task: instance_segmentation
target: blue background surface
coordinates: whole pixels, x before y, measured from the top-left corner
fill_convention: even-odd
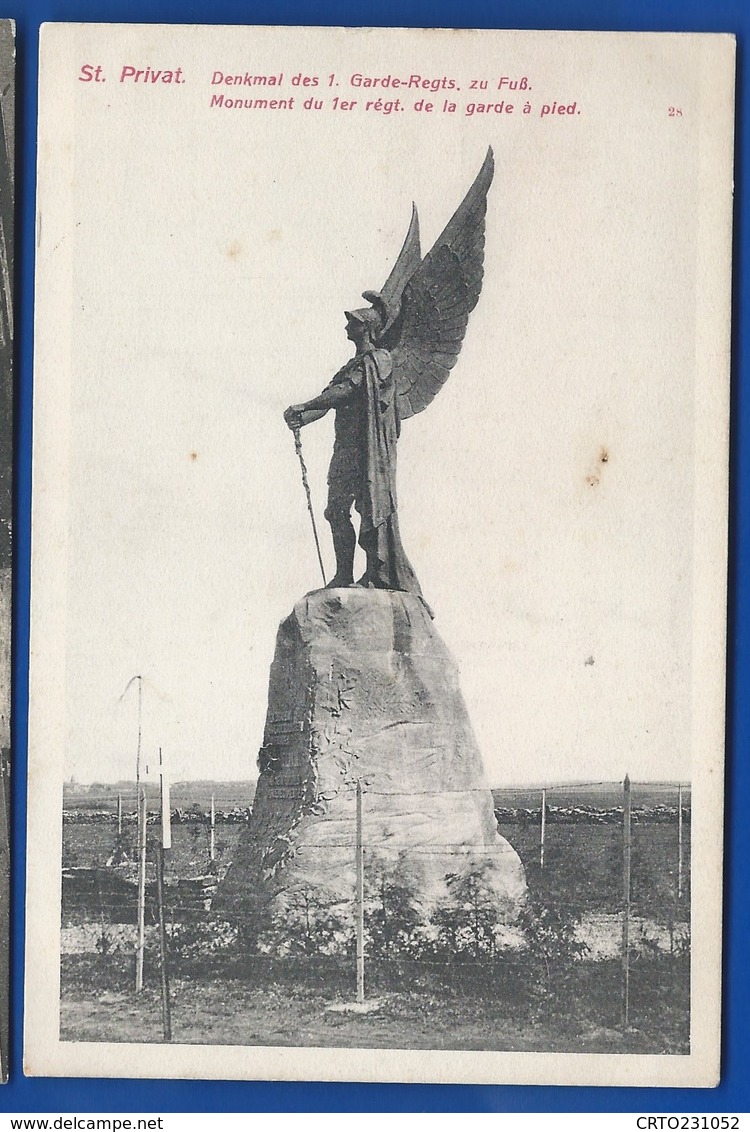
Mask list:
[[[749,722],[750,650],[749,603],[750,390],[745,343],[750,323],[744,268],[748,257],[747,197],[748,119],[745,47],[750,34],[749,0],[425,0],[258,0],[15,0],[0,13],[17,21],[17,247],[16,270],[17,354],[14,660],[12,972],[10,1083],[0,1089],[0,1111],[12,1112],[349,1111],[531,1111],[747,1112],[750,1108],[750,984],[747,941],[750,934],[750,824],[743,810],[750,795]],[[722,1083],[715,1090],[492,1086],[427,1086],[301,1083],[192,1082],[24,1078],[22,1065],[24,904],[30,505],[33,367],[33,296],[38,28],[42,21],[147,22],[533,28],[627,31],[701,31],[734,33],[738,39],[731,492],[730,575],[723,1046]]]

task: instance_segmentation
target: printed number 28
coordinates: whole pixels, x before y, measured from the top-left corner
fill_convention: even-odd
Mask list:
[[[682,117],[683,113],[682,109],[678,107],[670,106],[668,109],[668,117]]]

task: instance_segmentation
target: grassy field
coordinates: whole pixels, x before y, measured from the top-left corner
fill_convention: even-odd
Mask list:
[[[623,1031],[620,1014],[621,991],[619,963],[582,964],[561,976],[552,993],[541,998],[530,993],[522,972],[514,976],[501,968],[479,968],[458,986],[425,964],[390,973],[377,964],[368,965],[368,997],[378,1005],[365,1016],[330,1008],[354,999],[354,965],[333,971],[322,965],[305,970],[277,964],[272,969],[230,968],[199,979],[179,977],[172,980],[172,1040],[181,1043],[341,1046],[350,1048],[487,1049],[502,1051],[684,1053],[689,1051],[689,968],[686,961],[672,962],[663,957],[640,964],[631,982],[631,1025]],[[143,994],[137,998],[132,992],[132,966],[122,956],[118,962],[65,957],[62,974],[61,1033],[62,1040],[127,1042],[163,1040],[159,989],[154,983],[154,965]]]
[[[602,782],[593,784],[571,784],[546,787],[546,804],[553,807],[576,806],[587,806],[602,810],[623,806],[623,783]],[[633,807],[651,809],[663,805],[677,806],[677,783],[632,783],[631,788],[631,799]],[[538,809],[541,803],[542,786],[530,787],[497,787],[492,790],[497,808],[505,806]],[[689,807],[691,794],[689,785],[683,785],[683,804]]]
[[[63,824],[63,866],[68,867],[95,867],[105,865],[118,843],[116,822],[113,818],[108,824]],[[209,826],[191,823],[172,826],[172,850],[165,855],[165,873],[169,879],[202,875],[209,867]],[[218,825],[216,831],[217,858],[220,866],[228,865],[245,825],[235,823]],[[133,823],[127,823],[124,828],[124,834],[131,858],[135,860],[136,831]]]
[[[544,892],[549,901],[609,912],[622,906],[622,830],[617,824],[549,823],[546,831],[544,876],[539,873],[539,831],[538,826],[500,823],[499,830],[521,857],[531,886]],[[678,852],[676,824],[644,822],[632,828],[631,892],[635,908],[646,915],[651,908],[656,913],[677,895]],[[108,824],[64,824],[63,861],[66,866],[91,867],[105,865],[118,841],[114,817]],[[173,849],[166,856],[167,881],[203,874],[209,867],[207,824],[190,823],[172,826]],[[236,822],[216,825],[217,864],[220,871],[228,866],[244,826]],[[690,887],[689,882],[690,826],[685,824],[683,851],[683,905],[689,906]],[[135,832],[132,824],[125,826],[125,836],[134,850]]]
[[[622,828],[616,825],[573,823],[547,824],[545,840],[545,867],[542,875],[539,865],[539,828],[530,826],[506,825],[501,822],[498,830],[510,841],[523,862],[530,887],[545,894],[545,898],[554,903],[565,903],[577,908],[611,911],[621,908],[623,887],[622,858]],[[676,901],[678,886],[678,845],[675,824],[647,823],[633,826],[631,857],[631,896],[635,910],[642,914],[662,915],[665,905]],[[683,887],[681,904],[687,919],[690,899],[689,863],[690,855],[690,828],[686,826],[683,832]]]
[[[353,999],[355,962],[346,944],[342,954],[275,958],[249,950],[238,935],[226,947],[221,939],[226,927],[208,912],[189,916],[183,929],[170,928],[173,1032],[176,1042],[194,1043],[596,1052],[685,1053],[689,1051],[689,879],[690,823],[683,826],[683,893],[677,900],[678,855],[676,813],[665,814],[663,795],[655,791],[649,801],[662,810],[652,821],[643,810],[632,831],[632,900],[643,940],[645,925],[661,926],[661,945],[638,946],[630,975],[630,1025],[621,1025],[622,969],[617,953],[622,895],[622,826],[611,813],[617,792],[598,791],[607,820],[569,819],[564,807],[592,805],[590,788],[585,802],[569,792],[546,831],[544,871],[539,868],[539,823],[523,815],[507,818],[511,805],[534,807],[533,791],[501,803],[506,819],[498,827],[524,861],[530,893],[542,917],[543,950],[485,957],[447,953],[385,959],[367,955],[367,989],[377,1007],[364,1016],[331,1008]],[[60,1027],[64,1041],[162,1041],[156,936],[150,903],[144,993],[133,995],[133,889],[125,893],[128,913],[111,926],[107,919],[116,895],[64,905]],[[117,846],[116,799],[111,790],[85,806],[67,804],[63,850],[64,866],[73,873],[105,865]],[[168,907],[179,920],[179,882],[209,871],[209,827],[204,818],[172,825],[173,848],[167,856]],[[555,944],[585,921],[604,923],[616,946],[588,956]],[[220,876],[230,862],[246,824],[234,814],[233,820],[216,822],[217,871]],[[134,823],[126,821],[123,840],[134,846]],[[235,796],[226,791],[225,807],[231,811]],[[149,865],[149,892],[153,892],[153,864]]]

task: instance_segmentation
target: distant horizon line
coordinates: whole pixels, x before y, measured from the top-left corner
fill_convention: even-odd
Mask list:
[[[619,785],[624,785],[624,778],[602,779],[595,781],[579,778],[550,781],[535,780],[528,782],[516,782],[504,784],[497,783],[487,786],[489,790],[540,789],[576,786],[590,788]],[[170,789],[187,785],[209,784],[223,786],[234,786],[257,785],[259,779],[221,779],[199,778],[192,779],[182,778],[170,782]],[[114,780],[96,779],[89,781],[78,780],[72,777],[63,780],[63,787],[89,787],[96,786],[113,787],[124,784],[135,789],[136,779],[120,779]],[[630,778],[631,785],[658,786],[691,786],[691,780],[683,778],[667,779]],[[158,787],[158,780],[155,776],[146,780],[141,779],[141,785]]]

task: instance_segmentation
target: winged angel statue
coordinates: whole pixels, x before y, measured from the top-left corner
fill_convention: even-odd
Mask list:
[[[366,571],[357,585],[421,594],[419,583],[401,544],[397,516],[396,447],[402,421],[426,409],[444,383],[458,358],[471,312],[478,302],[483,276],[486,197],[495,171],[491,147],[470,190],[430,252],[422,259],[416,206],[401,252],[381,292],[364,291],[369,307],[345,312],[347,337],[353,342],[357,353],[334,377],[320,395],[307,402],[290,406],[283,415],[298,441],[300,428],[335,410],[335,441],[328,476],[329,493],[325,515],[331,527],[337,569],[328,587],[346,587],[354,584],[355,531],[350,517],[353,504],[360,516],[359,542],[366,555]]]

